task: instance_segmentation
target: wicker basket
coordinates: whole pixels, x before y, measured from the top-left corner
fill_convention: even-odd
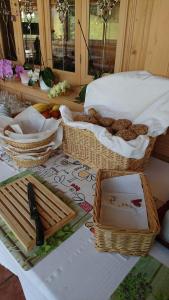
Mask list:
[[[30,159],[26,160],[22,159],[18,159],[16,156],[12,156],[12,155],[8,153],[8,154],[13,160],[19,168],[30,168],[41,165],[46,162],[49,158],[53,151],[51,151],[53,150],[49,151],[44,155],[37,159],[32,159],[32,160]]]
[[[153,243],[156,236],[160,232],[160,227],[157,213],[155,205],[148,182],[144,175],[140,173],[144,193],[148,219],[149,229],[147,230],[116,229],[111,226],[105,226],[99,223],[101,203],[101,182],[103,179],[110,178],[114,176],[121,176],[130,174],[134,174],[134,172],[123,172],[111,170],[99,170],[97,174],[96,183],[96,191],[95,198],[93,215],[96,241],[95,243],[97,251],[114,252],[118,252],[122,254],[128,255],[132,255],[143,256],[147,255]]]
[[[32,149],[43,146],[47,145],[54,140],[55,134],[53,134],[47,138],[40,141],[35,142],[27,143],[16,142],[12,140],[6,140],[5,142],[10,145],[16,148],[25,149]]]
[[[63,145],[63,149],[65,153],[80,161],[80,162],[89,166],[96,170],[105,168],[107,169],[122,170],[126,170],[141,171],[148,160],[151,154],[156,138],[150,137],[150,142],[146,150],[145,155],[142,159],[135,159],[127,158],[116,153],[108,149],[98,141],[93,133],[87,130],[83,129],[74,128],[67,125],[63,124],[64,132]]]

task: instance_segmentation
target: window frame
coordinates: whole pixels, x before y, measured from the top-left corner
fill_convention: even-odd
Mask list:
[[[53,68],[52,55],[52,45],[50,25],[50,0],[37,0],[37,7],[39,18],[39,31],[41,51],[45,67],[51,67],[51,68],[58,78],[60,80],[68,80],[73,86],[77,86],[87,84],[93,80],[93,76],[88,75],[88,52],[85,45],[84,39],[79,26],[78,21],[79,19],[81,21],[81,25],[87,42],[88,43],[89,15],[89,0],[75,0],[75,72],[71,72],[59,70]],[[115,72],[121,72],[123,64],[124,50],[126,27],[128,15],[129,4],[129,0],[121,0],[120,3],[119,28],[119,36],[117,42],[116,52],[115,67]],[[25,60],[25,55],[23,39],[21,19],[19,5],[19,0],[10,0],[11,10],[12,15],[16,17],[13,21],[15,43],[16,47],[17,61],[14,61],[15,64],[24,64]],[[0,33],[0,42],[2,38]]]
[[[50,22],[50,0],[44,0],[45,23],[46,25],[46,39],[47,43],[46,44],[47,58],[47,62],[48,66],[50,66],[56,75],[58,75],[60,80],[68,80],[71,84],[76,85],[80,85],[80,67],[81,69],[80,62],[80,54],[81,50],[80,35],[80,29],[78,23],[78,19],[81,19],[81,1],[83,0],[75,0],[75,72],[61,71],[63,70],[55,69],[53,68],[52,53],[52,47],[51,30],[49,30]]]
[[[115,62],[114,73],[120,72],[122,69],[123,59],[124,45],[125,37],[125,33],[127,21],[127,17],[129,4],[129,0],[121,0],[120,3],[119,24],[119,33],[117,41],[116,52]],[[93,77],[94,76],[88,75],[88,51],[87,51],[83,37],[81,39],[81,55],[83,59],[82,58],[81,69],[81,83],[86,84],[87,84],[92,81]],[[89,23],[89,6],[90,0],[83,0],[82,7],[83,14],[82,15],[82,26],[87,43],[88,44]]]

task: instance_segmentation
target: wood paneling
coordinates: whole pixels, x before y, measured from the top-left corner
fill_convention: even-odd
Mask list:
[[[169,1],[167,0],[154,0],[153,5],[152,16],[151,20],[149,38],[147,51],[146,55],[145,68],[155,74],[166,76],[169,76],[169,40],[168,36],[169,30]]]
[[[123,56],[121,60],[121,71],[136,70],[146,70],[156,75],[166,76],[169,77],[169,40],[168,36],[169,26],[169,0],[129,0],[129,4],[127,16],[127,21],[125,31]],[[158,138],[155,146],[154,153],[155,156],[161,159],[169,162],[169,132],[167,135],[163,135]]]
[[[115,68],[114,69],[115,72],[120,72],[122,68],[123,62],[123,58],[125,43],[126,36],[126,32],[128,16],[129,6],[129,1],[131,0],[121,0],[120,3],[119,23],[119,33],[116,50]]]
[[[10,0],[11,7],[11,11],[12,13],[16,18],[17,19],[13,21],[14,33],[16,48],[17,56],[17,60],[19,64],[24,64],[25,60],[24,48],[22,34],[21,20],[20,15],[19,2],[16,0]]]
[[[126,27],[126,31],[125,42],[123,62],[122,69],[123,71],[132,70],[137,70],[144,69],[145,59],[146,59],[147,45],[149,37],[150,26],[152,11],[154,0],[129,0],[128,19]]]
[[[129,70],[130,66],[130,58],[132,46],[132,41],[134,29],[134,25],[136,9],[137,5],[137,0],[129,0],[128,15],[126,24],[125,37],[124,45],[123,56],[122,71],[124,71]]]
[[[169,41],[168,37],[169,19],[169,0],[129,0],[128,14],[125,32],[123,57],[121,71],[136,70],[147,70],[155,74],[165,76],[169,76]]]
[[[45,16],[43,12],[44,12],[44,2],[41,0],[37,0],[37,6],[39,22],[39,26],[40,42],[41,49],[42,61],[42,65],[45,64],[43,65],[47,66],[47,58],[46,47],[43,46],[46,45],[47,45],[46,37],[45,32]]]
[[[135,13],[134,28],[135,29],[133,33],[132,42],[131,52],[130,57],[130,69],[135,70],[141,69],[145,62],[145,54],[147,50],[147,45],[149,37],[150,24],[152,11],[153,2],[154,0],[144,0],[140,1],[137,1],[137,5]]]

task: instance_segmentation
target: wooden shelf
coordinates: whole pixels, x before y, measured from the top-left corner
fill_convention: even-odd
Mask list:
[[[20,81],[14,80],[5,80],[7,81],[0,80],[0,89],[9,91],[9,93],[17,95],[19,99],[23,100],[24,101],[28,100],[32,102],[33,103],[43,102],[44,103],[50,103],[63,104],[69,107],[71,110],[76,111],[83,111],[83,104],[81,104],[77,103],[75,98],[78,94],[80,89],[79,87],[75,87],[69,94],[64,96],[60,96],[50,99],[48,96],[47,92],[42,91],[39,87],[36,86],[32,87],[23,85]]]

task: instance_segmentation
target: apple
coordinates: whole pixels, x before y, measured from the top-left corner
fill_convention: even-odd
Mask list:
[[[50,113],[51,117],[56,118],[56,119],[60,118],[60,111],[55,111],[51,110]]]
[[[47,110],[43,112],[42,115],[47,119],[51,117],[51,115],[50,110]]]

